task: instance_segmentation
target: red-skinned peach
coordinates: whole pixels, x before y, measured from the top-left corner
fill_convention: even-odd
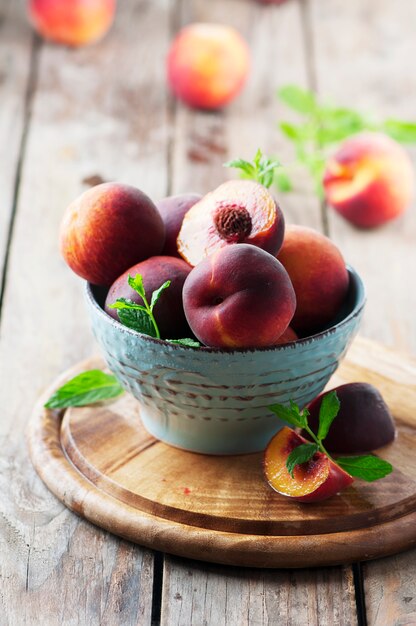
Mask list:
[[[183,300],[186,317],[195,336],[206,345],[216,347],[239,348],[252,348],[274,345],[287,328],[293,315],[296,303],[294,291],[288,276],[282,265],[273,256],[254,246],[246,244],[226,246],[206,258],[191,271],[185,282],[183,292]]]
[[[103,183],[88,190],[71,203],[64,214],[60,230],[60,247],[63,258],[73,271],[93,284],[108,286],[123,272],[134,264],[149,257],[160,253],[164,245],[165,229],[163,221],[153,202],[140,190],[129,185],[114,183]]]
[[[205,109],[214,109],[222,107],[227,104],[236,96],[243,86],[249,70],[249,52],[248,47],[241,35],[233,28],[224,24],[196,23],[183,28],[176,37],[171,46],[167,61],[167,71],[168,81],[174,94],[187,104],[193,107]]]
[[[289,326],[279,338],[277,341],[275,345],[280,345],[295,341],[299,339],[299,338],[296,332]]]
[[[390,443],[395,439],[395,428],[392,416],[389,409],[378,390],[370,384],[357,382],[339,386],[331,391],[336,391],[340,404],[338,415],[333,423],[325,440],[325,447],[330,453],[355,454],[370,452]],[[313,432],[317,433],[319,422],[319,411],[324,393],[313,400],[308,406],[310,413],[308,421]]]
[[[164,248],[161,253],[164,255],[180,257],[177,246],[177,239],[184,217],[188,210],[202,198],[201,194],[191,193],[166,197],[155,203],[160,213],[165,224],[166,235]]]
[[[340,214],[354,225],[364,228],[376,227],[401,215],[409,205],[414,192],[415,180],[414,171],[409,156],[399,144],[389,137],[380,133],[363,133],[346,140],[328,162],[324,176],[324,185],[327,202]]]
[[[197,202],[185,215],[177,240],[178,251],[185,260],[191,265],[196,265],[204,258],[220,248],[237,243],[248,243],[259,247],[274,255],[278,252],[282,244],[285,226],[283,214],[268,190],[257,182],[246,180],[234,180],[224,183]]]
[[[162,338],[170,339],[188,337],[190,333],[183,309],[182,298],[183,284],[191,269],[189,265],[181,259],[167,256],[154,256],[131,267],[118,278],[109,289],[105,303],[105,310],[109,315],[118,320],[117,311],[109,307],[119,298],[125,298],[142,305],[143,301],[139,294],[128,285],[128,276],[142,275],[146,296],[150,303],[151,294],[167,281],[171,281],[170,286],[163,292],[154,308],[154,314]]]
[[[316,502],[324,500],[336,494],[353,483],[353,478],[324,454],[320,452],[315,453],[311,460],[294,468],[294,478],[290,475],[286,465],[287,458],[296,447],[309,442],[288,427],[283,427],[273,438],[267,446],[264,458],[264,470],[267,481],[272,488],[279,493],[300,502]]]
[[[113,21],[116,8],[116,0],[29,0],[29,12],[32,23],[39,34],[45,38],[68,46],[80,46],[94,42],[104,36],[109,29]]]
[[[291,326],[302,336],[321,330],[336,316],[347,294],[349,282],[349,278],[344,260],[339,250],[332,241],[314,229],[295,225],[287,225],[284,241],[277,258],[283,264],[289,275],[295,291],[297,300],[297,308]]]

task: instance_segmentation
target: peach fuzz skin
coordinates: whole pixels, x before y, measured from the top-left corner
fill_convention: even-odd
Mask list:
[[[283,245],[277,257],[285,267],[291,280],[296,294],[297,306],[291,325],[301,337],[322,330],[337,314],[347,294],[349,282],[348,274],[343,257],[338,249],[331,240],[313,229],[295,225],[287,225]]]
[[[293,479],[289,473],[286,466],[287,459],[292,450],[298,446],[309,442],[288,427],[283,427],[271,440],[266,449],[264,459],[264,470],[266,479],[270,486],[280,494],[290,497],[294,500],[301,502],[318,502],[333,496],[353,483],[353,478],[324,454],[320,452],[315,453],[311,460],[295,467]]]
[[[403,148],[391,138],[380,133],[364,133],[346,140],[335,154],[328,162],[324,176],[324,188],[327,202],[341,215],[357,227],[366,228],[377,227],[401,215],[409,205],[414,194],[415,178],[411,160]]]
[[[201,194],[191,193],[181,194],[166,197],[156,203],[156,206],[165,224],[166,235],[165,244],[162,253],[164,255],[180,257],[177,246],[177,238],[183,222],[184,217],[188,210],[202,198]]]
[[[193,332],[198,339],[207,346],[226,348],[253,348],[273,346],[287,328],[294,313],[296,301],[294,291],[284,267],[273,256],[254,246],[247,244],[234,244],[219,250],[205,259],[191,271],[185,282],[183,292],[183,301],[186,317]]]
[[[95,42],[105,35],[113,23],[116,7],[116,0],[30,0],[28,7],[31,20],[34,27],[41,36],[54,42],[76,47]]]
[[[167,60],[167,77],[171,89],[176,96],[191,107],[206,109],[214,109],[222,107],[230,102],[242,88],[248,74],[250,62],[248,46],[240,34],[233,28],[222,24],[194,23],[182,29],[172,43]]]
[[[76,274],[96,285],[110,286],[124,271],[133,265],[151,256],[158,255],[162,250],[165,238],[165,229],[163,221],[153,202],[142,192],[133,186],[116,183],[104,183],[88,190],[71,203],[65,211],[60,230],[60,250],[65,261]]]

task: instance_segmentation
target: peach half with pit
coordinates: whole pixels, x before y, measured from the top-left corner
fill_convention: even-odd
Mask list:
[[[218,249],[231,244],[240,243],[252,244],[274,255],[278,252],[282,244],[285,227],[283,215],[279,207],[270,193],[264,186],[254,181],[234,180],[224,183],[201,199],[186,213],[177,240],[178,250],[182,257],[191,265],[195,266],[205,257],[210,255]]]
[[[60,228],[60,250],[65,261],[74,272],[94,285],[109,286],[126,270],[133,265],[151,256],[161,254],[165,238],[165,229],[163,221],[155,206],[148,196],[133,186],[117,183],[103,183],[86,191],[67,207]]]
[[[239,244],[221,248],[199,263],[190,273],[185,282],[183,292],[183,300],[186,317],[195,336],[205,345],[215,347],[238,348],[254,348],[274,345],[286,330],[292,318],[296,304],[295,293],[286,271],[277,259],[260,248],[247,244]]]
[[[272,488],[281,495],[288,496],[299,502],[316,502],[324,500],[338,493],[342,490],[351,485],[354,479],[326,455],[318,451],[308,462],[295,466],[292,477],[287,468],[286,463],[290,454],[296,447],[309,442],[293,430],[284,426],[272,439],[266,449],[264,457],[264,470],[267,481]]]

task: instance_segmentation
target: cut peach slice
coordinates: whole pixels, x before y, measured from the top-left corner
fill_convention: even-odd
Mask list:
[[[316,502],[329,498],[348,486],[353,482],[353,478],[324,454],[320,452],[316,452],[311,460],[295,467],[293,479],[287,470],[286,463],[288,457],[294,448],[309,442],[288,427],[283,427],[273,438],[266,448],[264,460],[264,469],[266,478],[270,486],[279,493],[301,502]]]
[[[282,244],[284,233],[284,221],[283,214],[268,190],[257,182],[236,180],[224,183],[212,192],[207,194],[186,213],[177,240],[178,251],[189,264],[195,266],[203,259],[222,247],[235,243],[246,243],[255,245],[274,255],[278,252]]]

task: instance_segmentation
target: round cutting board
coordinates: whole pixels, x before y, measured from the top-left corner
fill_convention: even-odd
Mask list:
[[[277,494],[264,482],[262,471],[262,454],[217,457],[191,453],[168,446],[150,436],[141,424],[139,403],[126,393],[115,402],[63,411],[50,411],[43,408],[44,400],[67,379],[84,370],[104,366],[102,360],[94,359],[79,364],[54,383],[36,408],[29,425],[28,435],[31,457],[36,469],[51,491],[70,509],[102,528],[145,546],[186,557],[226,564],[265,567],[299,567],[331,565],[385,556],[411,547],[416,541],[416,363],[372,342],[358,338],[328,387],[355,381],[370,382],[379,388],[395,416],[399,432],[395,442],[376,452],[394,465],[394,473],[375,483],[355,482],[352,487],[327,501],[315,504],[300,504]]]

